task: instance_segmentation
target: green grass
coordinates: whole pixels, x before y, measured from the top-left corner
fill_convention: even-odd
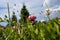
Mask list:
[[[0,40],[60,40],[60,19],[54,19],[49,21],[45,24],[40,22],[39,22],[34,25],[33,25],[28,21],[25,25],[21,25],[19,26],[20,25],[16,26],[16,28],[8,27],[8,25],[6,29],[0,28]],[[17,24],[18,24],[18,23],[17,22]]]

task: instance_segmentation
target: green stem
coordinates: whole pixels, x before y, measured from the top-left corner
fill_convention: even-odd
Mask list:
[[[10,14],[9,3],[7,3],[8,13],[8,15],[9,25],[9,27],[11,23],[10,22]]]
[[[49,14],[48,16],[47,14],[48,22],[50,19]]]

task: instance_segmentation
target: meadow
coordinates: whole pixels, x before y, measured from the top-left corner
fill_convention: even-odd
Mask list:
[[[9,19],[8,20],[6,20],[8,22],[8,25],[6,26],[6,28],[4,28],[2,27],[0,28],[0,40],[60,40],[60,18],[55,18],[55,19],[50,20],[49,17],[48,17],[49,20],[48,20],[48,22],[44,21],[35,22],[33,25],[32,22],[31,22],[32,20],[31,21],[26,18],[26,20],[25,19],[24,20],[22,20],[20,22],[16,22],[16,17],[12,18],[15,19],[11,22],[11,20],[10,20],[10,11],[9,11],[9,5],[7,4],[8,7],[8,15],[9,17],[8,17]],[[22,12],[20,13],[24,13],[25,11]],[[46,14],[49,15],[49,14]],[[5,17],[8,18],[5,16]],[[25,15],[25,14],[24,15]],[[23,16],[22,17],[23,17]],[[15,20],[15,21],[14,21]],[[33,20],[34,21],[34,20]],[[25,21],[26,21],[26,22]]]

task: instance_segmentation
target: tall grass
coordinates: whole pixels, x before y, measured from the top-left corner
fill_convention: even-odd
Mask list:
[[[29,21],[24,25],[16,26],[15,28],[9,27],[5,28],[7,29],[1,29],[0,27],[0,40],[60,40],[60,20],[59,22],[60,19],[55,19],[48,21],[44,26],[43,23],[39,22],[34,25],[32,25]]]

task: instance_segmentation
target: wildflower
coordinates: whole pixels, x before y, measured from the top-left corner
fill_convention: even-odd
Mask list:
[[[13,28],[12,32],[14,30],[19,34],[20,34],[20,30],[16,27],[18,26],[14,26],[11,28]]]
[[[15,26],[11,27],[14,29],[17,27]]]
[[[49,21],[50,19],[49,14],[50,16],[50,10],[48,9],[46,9],[46,14],[48,18]]]
[[[29,18],[28,19],[31,21],[35,21],[36,17],[35,15],[31,15],[27,17]]]
[[[31,22],[32,20],[32,24],[33,26],[36,22],[35,23],[36,16],[35,15],[31,15],[29,16],[28,17],[28,18]]]
[[[18,30],[17,26],[13,26],[12,28],[16,31],[18,31]]]
[[[45,20],[41,20],[41,22],[44,26],[46,23],[46,21]]]
[[[48,9],[46,9],[46,15],[49,16],[50,14],[50,10]]]

